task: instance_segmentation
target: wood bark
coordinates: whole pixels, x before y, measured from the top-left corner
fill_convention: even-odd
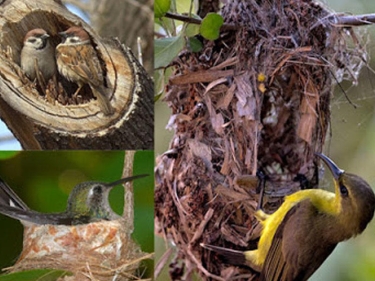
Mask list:
[[[93,29],[82,20],[68,11],[59,1],[16,1],[6,1],[0,5],[1,16],[0,21],[1,36],[0,41],[1,48],[0,59],[0,113],[1,117],[19,141],[24,149],[153,149],[153,83],[142,66],[138,62],[127,47],[121,44],[115,39],[104,39],[98,36]],[[96,48],[106,78],[104,83],[108,90],[111,105],[116,110],[113,115],[105,116],[92,96],[83,102],[72,101],[71,97],[77,86],[73,83],[67,82],[61,77],[57,77],[57,83],[49,83],[45,89],[24,76],[20,68],[20,54],[23,38],[28,30],[39,27],[44,28],[51,35],[53,44],[57,45],[59,41],[58,33],[74,25],[80,25],[90,34],[92,41]],[[84,92],[90,97],[90,90],[87,86]]]

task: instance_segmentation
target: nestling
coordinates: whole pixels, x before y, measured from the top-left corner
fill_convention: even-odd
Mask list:
[[[56,74],[56,66],[54,50],[49,40],[50,36],[44,29],[39,28],[28,31],[24,38],[23,47],[21,53],[21,67],[25,74],[29,79],[34,80],[37,76],[37,70],[39,70],[43,76],[46,83]]]
[[[82,27],[74,26],[63,32],[58,34],[62,36],[62,41],[56,48],[56,58],[58,70],[60,74],[70,81],[78,84],[78,88],[73,96],[77,96],[80,91],[85,84],[88,84],[97,100],[101,109],[105,115],[109,115],[113,114],[113,109],[106,94],[106,89],[103,84],[104,81],[103,74],[98,57],[87,32]]]

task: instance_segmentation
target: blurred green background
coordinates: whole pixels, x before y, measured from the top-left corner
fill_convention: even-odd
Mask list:
[[[332,111],[331,120],[331,132],[326,142],[325,151],[341,168],[361,176],[367,180],[374,189],[375,185],[375,81],[375,73],[371,70],[363,68],[361,72],[357,86],[353,86],[351,82],[343,82],[342,85],[352,102],[356,103],[357,109],[349,104],[341,90],[336,85],[331,106]],[[375,280],[375,220],[373,220],[362,234],[356,238],[340,244],[321,267],[309,280],[313,281],[327,280],[332,281],[370,281]],[[168,149],[168,145],[173,132],[165,130],[168,120],[170,111],[166,105],[159,101],[155,106],[156,117],[155,122],[155,154],[159,155]],[[360,14],[375,13],[375,1],[361,0],[328,0],[323,3],[333,11],[351,14]],[[368,44],[365,45],[369,55],[370,67],[375,70],[375,25],[364,28],[362,27],[356,30],[367,31]],[[155,250],[156,251],[156,263],[165,250],[165,242],[156,236]],[[178,0],[178,6],[182,10],[187,9],[190,0]],[[166,269],[158,280],[170,280]],[[327,178],[326,185],[332,185],[331,178]]]
[[[61,212],[65,210],[69,194],[75,185],[84,181],[93,181],[110,182],[120,179],[122,175],[125,153],[121,151],[56,151],[32,152],[0,152],[0,176],[19,196],[31,209],[46,213]],[[143,251],[151,253],[154,251],[153,204],[153,178],[154,156],[153,151],[139,151],[135,154],[133,174],[149,174],[149,177],[138,179],[133,182],[135,203],[135,229],[132,236],[140,245]],[[11,266],[16,260],[22,249],[23,228],[20,222],[0,214],[0,268]],[[114,188],[110,194],[110,202],[112,207],[117,213],[122,214],[124,201],[124,189],[121,185]],[[151,277],[153,273],[153,261],[147,261],[144,266],[147,267],[144,277]]]

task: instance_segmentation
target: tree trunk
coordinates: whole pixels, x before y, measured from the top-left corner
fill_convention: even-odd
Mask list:
[[[69,12],[59,1],[26,1],[17,0],[3,3],[0,7],[1,13],[0,29],[2,34],[1,41],[2,51],[0,55],[0,111],[1,117],[25,149],[153,149],[153,86],[152,81],[143,68],[134,57],[129,49],[121,44],[115,39],[102,39],[84,22],[78,17]],[[110,104],[115,110],[114,114],[108,116],[104,115],[95,100],[89,87],[85,87],[81,99],[77,99],[72,96],[78,86],[59,77],[56,82],[51,80],[45,87],[25,77],[19,66],[23,38],[27,31],[37,27],[44,28],[51,35],[53,45],[57,45],[59,41],[58,33],[74,25],[80,25],[89,33],[97,51],[105,76],[104,85],[109,93]]]

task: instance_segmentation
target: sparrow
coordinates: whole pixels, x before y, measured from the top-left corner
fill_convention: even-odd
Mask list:
[[[75,186],[69,196],[66,211],[59,213],[41,213],[30,209],[6,183],[0,178],[0,213],[9,217],[20,220],[24,224],[28,225],[32,224],[45,225],[43,224],[64,225],[78,225],[107,220],[108,221],[122,218],[113,211],[109,203],[109,191],[115,186],[140,178],[148,176],[147,173],[133,176],[124,178],[110,183],[96,182],[93,181],[81,183]]]
[[[23,43],[23,47],[21,51],[21,68],[27,77],[32,80],[35,80],[35,78],[39,78],[38,71],[42,74],[45,82],[52,78],[56,73],[55,51],[49,40],[50,36],[44,29],[38,28],[37,29],[33,29],[26,33]]]
[[[62,42],[56,46],[56,60],[59,73],[68,80],[77,84],[78,88],[73,96],[77,96],[80,91],[85,84],[88,84],[97,100],[101,109],[105,115],[109,115],[113,114],[113,109],[106,94],[106,89],[103,84],[104,81],[103,74],[98,57],[87,32],[82,27],[74,26],[59,34],[62,38]]]

